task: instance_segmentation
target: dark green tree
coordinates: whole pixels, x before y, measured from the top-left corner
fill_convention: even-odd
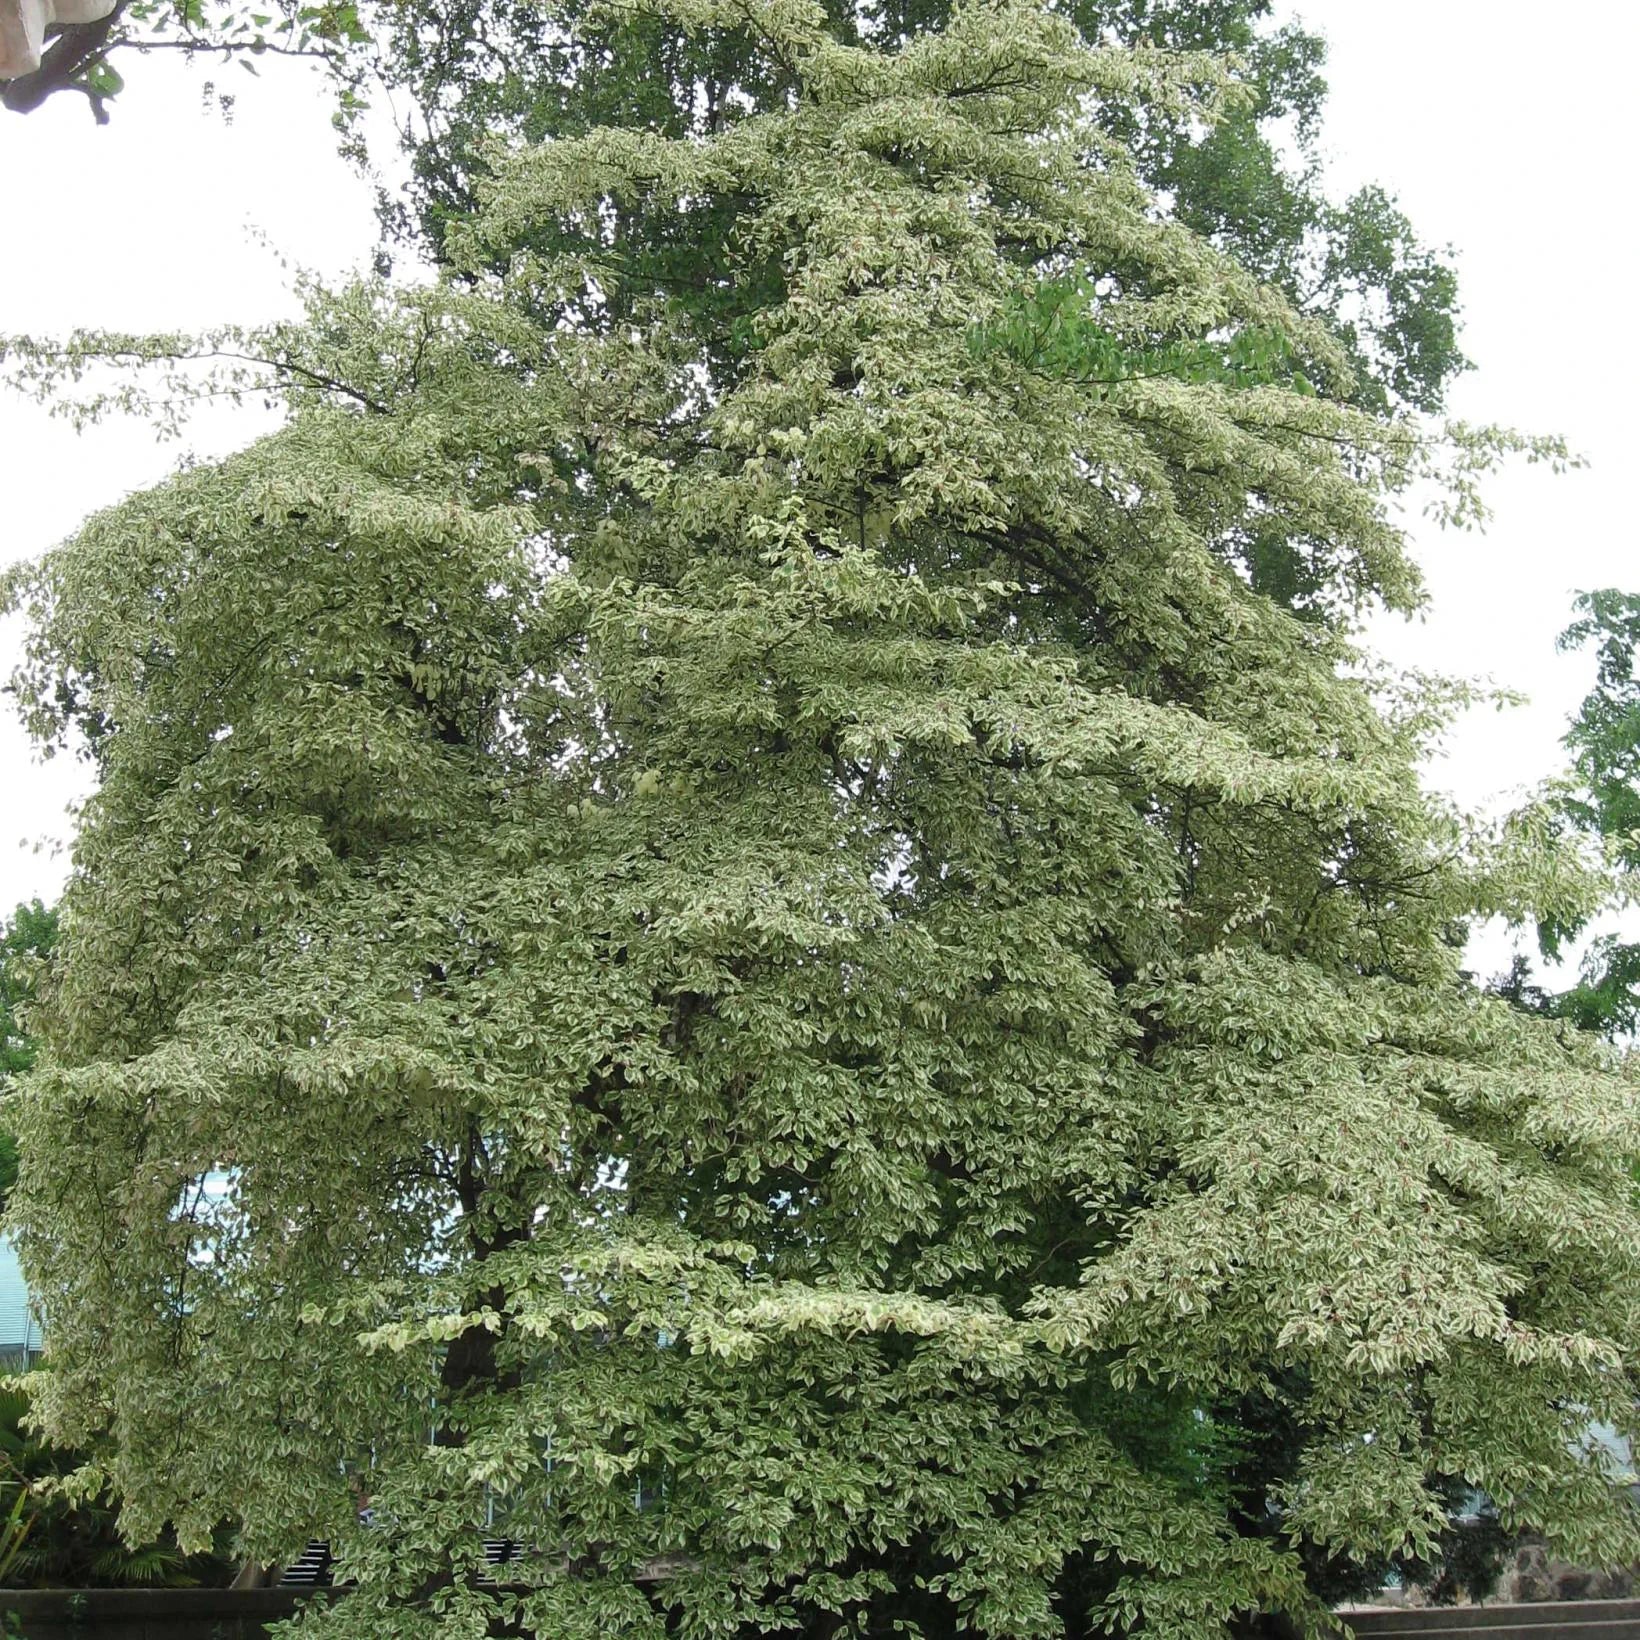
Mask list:
[[[1596,680],[1580,705],[1564,741],[1572,755],[1572,783],[1557,805],[1564,824],[1598,841],[1615,867],[1631,880],[1640,869],[1640,659],[1640,594],[1608,588],[1581,594],[1575,603],[1577,617],[1559,637],[1561,650],[1593,650]],[[1528,958],[1518,957],[1507,975],[1494,982],[1494,989],[1522,1007],[1570,1020],[1579,1028],[1612,1037],[1631,1037],[1640,1021],[1640,941],[1609,933],[1593,941],[1584,957],[1577,982],[1559,991],[1541,981]],[[1546,958],[1557,958],[1585,928],[1583,921],[1540,923],[1539,947]]]

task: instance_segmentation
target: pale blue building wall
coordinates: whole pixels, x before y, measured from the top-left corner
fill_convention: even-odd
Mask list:
[[[42,1346],[40,1327],[33,1313],[14,1247],[9,1238],[0,1236],[0,1361],[7,1365],[19,1364],[19,1358],[37,1354]]]

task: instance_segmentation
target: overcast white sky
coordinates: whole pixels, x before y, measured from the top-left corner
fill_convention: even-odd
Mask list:
[[[60,95],[26,118],[0,112],[0,217],[10,249],[0,256],[0,333],[56,334],[79,325],[141,330],[187,329],[225,321],[258,322],[297,312],[280,259],[335,275],[368,263],[376,232],[371,187],[337,157],[322,82],[303,64],[271,63],[258,80],[230,68],[193,69],[166,56],[132,64],[109,126],[97,128],[81,100]],[[89,512],[165,475],[179,459],[180,445],[159,443],[139,423],[111,422],[78,435],[43,408],[0,392],[0,562],[34,555],[63,537]],[[67,856],[50,843],[70,834],[64,809],[86,789],[85,767],[67,759],[39,763],[7,703],[0,703],[0,917],[22,898],[54,898],[67,872]],[[195,418],[186,443],[193,450],[224,453],[271,425],[265,413],[223,411]],[[19,622],[0,622],[0,673],[9,673],[20,638]],[[235,93],[234,118],[226,124],[206,85]]]
[[[1456,246],[1463,280],[1466,349],[1477,367],[1456,390],[1456,414],[1566,434],[1592,467],[1560,478],[1525,468],[1490,483],[1496,520],[1485,538],[1415,531],[1434,604],[1421,624],[1379,624],[1373,639],[1397,660],[1432,669],[1493,678],[1529,693],[1529,708],[1471,714],[1430,776],[1471,805],[1499,806],[1562,766],[1559,738],[1591,675],[1587,660],[1554,653],[1575,590],[1609,584],[1640,588],[1625,461],[1640,445],[1640,401],[1633,392],[1628,330],[1634,270],[1631,67],[1640,57],[1640,10],[1618,0],[1566,0],[1550,13],[1520,0],[1311,0],[1278,9],[1321,28],[1331,42],[1326,143],[1336,189],[1379,180],[1394,191],[1427,237]],[[239,100],[231,125],[205,99],[206,72],[152,59],[132,64],[110,128],[95,128],[83,104],[63,97],[27,118],[0,114],[0,208],[9,248],[0,259],[0,332],[52,333],[80,324],[151,330],[264,319],[292,311],[286,274],[260,236],[300,264],[334,274],[366,263],[375,237],[369,186],[336,157],[322,86],[299,67],[254,81],[230,68],[214,74]],[[0,559],[32,555],[68,533],[87,512],[165,474],[179,454],[128,423],[77,436],[36,406],[0,396]],[[8,713],[0,712],[0,911],[25,897],[57,894],[67,859],[37,843],[69,834],[64,809],[83,789],[83,771],[68,762],[40,766]],[[264,425],[249,413],[197,421],[190,444],[208,452],[242,444]],[[0,627],[0,670],[9,670],[18,630]]]

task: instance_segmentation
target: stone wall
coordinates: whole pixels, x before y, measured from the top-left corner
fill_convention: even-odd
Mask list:
[[[1517,1550],[1512,1567],[1507,1570],[1500,1584],[1499,1595],[1510,1602],[1553,1602],[1626,1599],[1636,1592],[1637,1579],[1633,1569],[1608,1572],[1592,1571],[1552,1559],[1544,1544],[1528,1541]]]
[[[304,1601],[315,1598],[313,1591],[284,1589],[232,1590],[206,1589],[0,1590],[0,1620],[7,1613],[15,1614],[15,1630],[26,1640],[265,1640],[267,1625],[292,1615]]]

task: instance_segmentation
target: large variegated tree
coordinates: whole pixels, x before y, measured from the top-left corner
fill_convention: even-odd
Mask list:
[[[1261,1611],[1315,1615],[1307,1569],[1427,1545],[1455,1476],[1581,1557],[1640,1554],[1633,1512],[1575,1447],[1591,1417],[1630,1426],[1640,1268],[1635,1084],[1593,1044],[1476,995],[1458,971],[1458,931],[1476,913],[1577,915],[1592,887],[1526,823],[1488,840],[1420,794],[1413,767],[1430,708],[1370,681],[1347,636],[1358,607],[1418,596],[1384,497],[1434,456],[1409,427],[1351,408],[1342,354],[1141,192],[1111,131],[1212,89],[1205,63],[1089,48],[1032,4],[971,5],[901,50],[838,43],[808,0],[668,0],[674,25],[751,31],[785,105],[695,139],[617,128],[503,155],[437,289],[317,298],[309,327],[231,345],[267,357],[292,407],[284,432],[100,514],[18,590],[37,610],[23,691],[42,736],[83,736],[98,766],[40,1026],[47,1051],[11,1105],[25,1161],[12,1214],[53,1352],[37,1402],[54,1437],[99,1455],[139,1536],[173,1521],[186,1545],[229,1517],[251,1556],[330,1536],[358,1586],[304,1629],[330,1636],[884,1636],[1215,1635]],[[1299,612],[1252,587],[1249,556],[1268,529],[1303,547],[1315,593]],[[1291,1435],[1291,1460],[1248,1492],[1234,1409],[1256,1404]],[[486,1535],[523,1545],[505,1588],[480,1578]],[[674,289],[652,247],[672,239],[706,272]]]

